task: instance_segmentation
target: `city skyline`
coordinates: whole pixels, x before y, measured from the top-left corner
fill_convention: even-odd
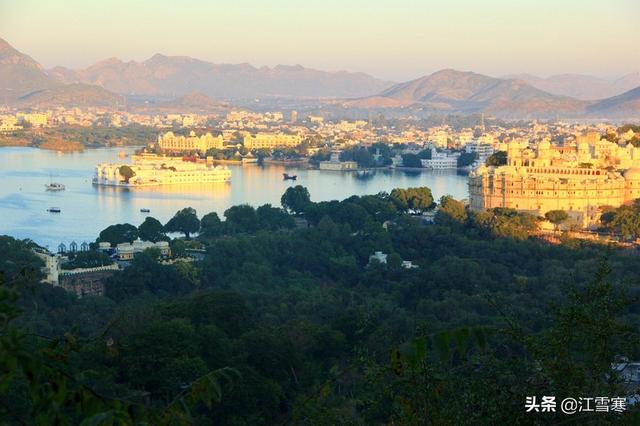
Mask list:
[[[495,76],[524,73],[545,76],[568,73],[584,74],[613,78],[640,70],[640,58],[630,55],[640,34],[633,21],[640,11],[640,5],[628,0],[618,0],[604,4],[594,1],[566,1],[559,5],[547,0],[537,2],[527,1],[514,5],[498,0],[477,4],[461,0],[446,3],[403,1],[393,8],[385,1],[373,5],[355,0],[346,5],[335,2],[307,2],[303,8],[295,8],[295,3],[284,0],[270,3],[268,7],[252,1],[214,4],[193,0],[177,4],[163,3],[159,5],[145,0],[131,5],[121,0],[92,5],[70,0],[50,4],[36,0],[28,0],[9,6],[8,0],[0,0],[0,25],[3,29],[2,37],[49,68],[59,65],[77,69],[111,57],[117,57],[124,61],[142,61],[157,53],[173,56],[188,56],[216,63],[249,63],[257,67],[300,64],[306,67],[331,71],[345,70],[362,72],[390,81],[404,81],[447,68],[472,71]],[[616,37],[603,37],[606,28],[615,28]]]

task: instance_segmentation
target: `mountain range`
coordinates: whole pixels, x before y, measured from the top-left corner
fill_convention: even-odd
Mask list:
[[[505,76],[506,79],[519,79],[536,88],[553,94],[572,97],[582,100],[588,100],[601,99],[616,96],[640,86],[640,72],[631,73],[619,78],[611,79],[606,79],[587,75],[575,74],[565,74],[555,75],[545,78],[538,77],[528,74],[521,74]]]
[[[365,108],[408,108],[436,113],[450,113],[467,114],[483,112],[506,118],[545,118],[557,116],[577,118],[588,116],[602,118],[640,118],[640,87],[616,96],[596,101],[581,100],[572,97],[553,94],[535,87],[522,79],[508,78],[495,78],[475,73],[446,69],[408,82],[397,84],[373,96],[343,101],[342,105],[346,107]]]
[[[182,56],[168,56],[157,54],[142,62],[131,61],[124,62],[116,58],[111,58],[97,63],[85,69],[76,71],[60,67],[51,70],[49,74],[64,83],[82,83],[99,85],[111,91],[124,94],[154,96],[174,96],[197,92],[213,98],[231,100],[244,98],[249,99],[264,97],[288,97],[313,98],[356,97],[369,95],[389,87],[392,83],[380,80],[363,73],[318,71],[297,65],[293,66],[279,65],[272,68],[266,67],[257,68],[248,64],[216,64]]]
[[[24,107],[35,106],[82,106],[125,107],[150,111],[219,111],[229,107],[230,103],[262,98],[281,99],[296,99],[300,102],[338,105],[348,108],[409,109],[413,111],[465,114],[483,112],[507,118],[584,117],[613,118],[640,118],[640,74],[632,74],[611,82],[587,76],[565,75],[543,79],[527,75],[504,78],[496,78],[474,73],[447,69],[407,82],[395,84],[362,73],[318,71],[300,66],[255,67],[248,64],[215,64],[188,57],[157,54],[142,62],[107,59],[79,71],[57,66],[47,71],[37,62],[0,39],[0,103]]]

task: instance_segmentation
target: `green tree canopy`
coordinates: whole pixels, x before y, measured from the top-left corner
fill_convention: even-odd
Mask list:
[[[184,234],[187,239],[189,239],[191,234],[199,231],[200,227],[200,221],[197,216],[196,210],[190,207],[188,207],[179,211],[169,220],[165,226],[166,231],[171,232],[179,232]]]
[[[165,233],[164,226],[158,220],[150,216],[145,218],[144,222],[138,227],[138,232],[140,240],[155,242],[168,239]]]
[[[131,178],[135,176],[135,172],[131,169],[131,167],[127,165],[123,165],[119,167],[119,174],[124,178],[126,183],[128,183]]]
[[[634,239],[640,237],[640,209],[637,204],[632,205],[624,205],[614,210],[603,213],[601,217],[601,221],[610,231],[619,235],[626,239]]]
[[[299,214],[305,211],[310,202],[310,196],[309,192],[306,187],[300,185],[295,186],[287,188],[287,189],[281,198],[281,205],[286,211],[296,213],[294,214]]]
[[[431,159],[432,157],[432,153],[431,149],[424,149],[419,152],[418,155],[420,159]]]
[[[373,155],[367,148],[361,147],[355,147],[343,151],[340,155],[340,161],[353,161],[357,162],[359,167],[365,168],[370,167],[374,165]]]
[[[507,163],[507,152],[505,151],[497,151],[489,157],[487,158],[486,165],[489,166],[499,166],[506,165]]]
[[[458,157],[457,162],[457,166],[459,167],[463,167],[471,165],[477,158],[477,153],[473,152],[469,153],[465,152]]]
[[[522,213],[510,208],[493,208],[475,214],[473,219],[475,226],[495,237],[511,238],[521,240],[527,239],[533,232],[537,230],[537,221],[535,217],[527,213]]]
[[[292,217],[282,209],[277,207],[273,207],[268,203],[257,208],[256,211],[259,225],[261,229],[275,230],[282,229],[290,229],[296,226]]]
[[[402,154],[402,162],[403,166],[408,167],[417,168],[421,168],[422,166],[421,160],[419,156],[415,154],[408,153],[406,154]]]
[[[223,232],[224,225],[216,212],[210,212],[202,217],[200,224],[201,227],[200,232],[201,235],[211,237],[219,235]]]
[[[430,188],[426,187],[417,187],[415,188],[409,188],[405,189],[399,188],[393,189],[390,194],[390,200],[396,205],[397,209],[405,212],[410,211],[420,212],[434,208],[435,204],[433,198]]]
[[[227,229],[233,232],[256,232],[259,228],[258,217],[255,209],[251,206],[247,204],[243,204],[230,207],[224,213],[226,220],[226,225]]]
[[[451,225],[455,224],[460,225],[464,225],[468,220],[468,214],[464,204],[450,196],[443,196],[440,201],[440,205],[435,216],[435,222],[442,225]]]
[[[139,235],[138,228],[130,224],[126,223],[122,224],[111,225],[100,232],[98,239],[99,242],[109,242],[113,246],[126,242],[131,243],[137,239]]]
[[[552,210],[545,213],[544,217],[555,226],[556,229],[561,224],[567,220],[569,216],[567,212],[563,210]]]

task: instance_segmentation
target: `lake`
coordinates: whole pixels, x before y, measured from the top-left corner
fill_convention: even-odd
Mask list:
[[[231,183],[178,185],[129,189],[125,188],[99,187],[92,185],[95,164],[102,162],[129,162],[129,158],[117,158],[121,149],[110,148],[89,150],[79,153],[60,154],[52,151],[19,147],[2,147],[0,153],[0,233],[22,239],[29,238],[42,245],[54,250],[59,243],[94,241],[102,229],[116,223],[130,223],[136,226],[143,222],[146,215],[140,212],[141,207],[151,209],[150,215],[165,223],[180,209],[190,206],[196,209],[199,216],[215,210],[220,216],[229,206],[246,203],[256,206],[268,203],[279,207],[281,196],[289,185],[302,185],[308,187],[313,201],[340,200],[353,195],[373,194],[399,187],[429,186],[436,199],[447,193],[459,199],[468,197],[467,176],[453,171],[433,171],[411,172],[396,170],[379,170],[364,178],[353,173],[324,171],[276,165],[230,165],[232,179]],[[45,184],[53,181],[66,185],[66,191],[50,192],[45,190]],[[298,175],[297,181],[283,181],[282,172]],[[47,212],[48,207],[60,207],[61,214]],[[135,149],[129,148],[124,152],[131,153]]]

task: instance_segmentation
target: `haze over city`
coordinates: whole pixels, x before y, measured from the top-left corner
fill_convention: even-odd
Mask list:
[[[525,0],[519,1],[490,0],[481,2],[468,0],[438,1],[338,1],[332,0],[299,2],[284,0],[265,2],[247,0],[214,2],[195,0],[177,2],[145,0],[140,1],[112,0],[103,2],[26,0],[15,2],[0,0],[0,26],[4,38],[21,51],[27,52],[48,69],[57,65],[78,69],[110,57],[141,61],[157,53],[189,56],[217,63],[250,63],[254,65],[298,64],[324,70],[362,71],[379,78],[395,81],[408,80],[445,68],[474,71],[494,76],[527,73],[543,76],[566,73],[592,74],[602,77],[617,77],[640,69],[640,55],[636,55],[640,31],[637,25],[640,3],[634,0],[582,1]]]
[[[455,425],[640,425],[640,26],[640,0],[103,0],[0,0],[0,425],[156,425],[160,426]]]

